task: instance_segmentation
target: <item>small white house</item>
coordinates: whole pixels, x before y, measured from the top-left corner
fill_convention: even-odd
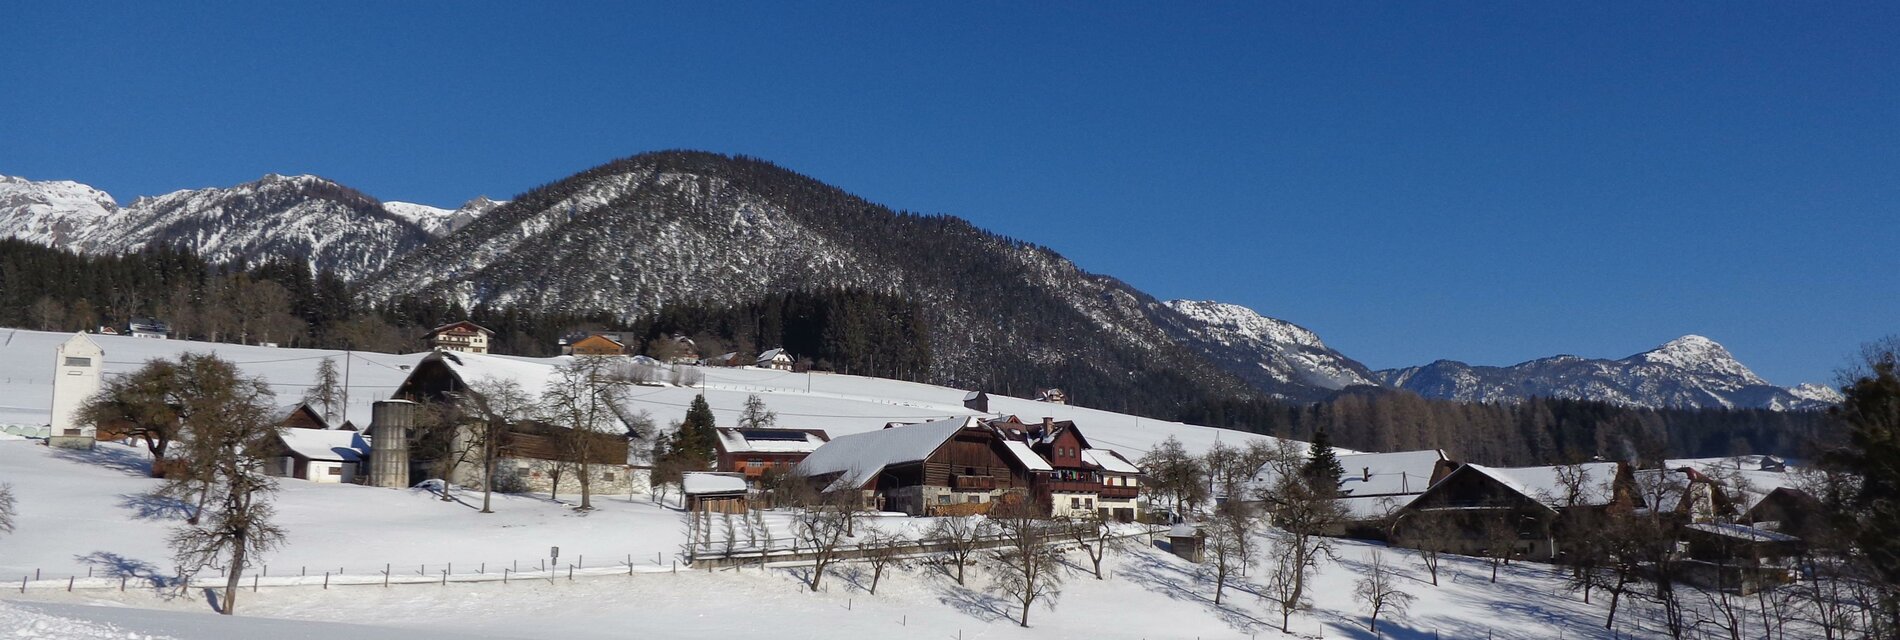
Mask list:
[[[350,431],[298,428],[286,428],[280,433],[281,455],[274,457],[268,471],[271,475],[296,478],[319,483],[353,483],[360,464],[368,458],[369,446],[359,432]]]
[[[784,348],[775,348],[761,353],[755,363],[756,367],[789,371],[793,369],[794,359]]]
[[[128,335],[139,338],[168,339],[171,333],[168,323],[152,318],[136,318],[128,323]]]
[[[80,423],[77,417],[80,408],[87,399],[97,393],[100,388],[104,351],[84,333],[78,333],[57,348],[55,354],[49,445],[72,448],[92,448],[96,434],[94,428]]]

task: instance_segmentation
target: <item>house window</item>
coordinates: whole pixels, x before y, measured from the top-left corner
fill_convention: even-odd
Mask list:
[[[64,366],[71,367],[91,367],[91,359],[88,357],[66,357],[64,360]]]
[[[982,502],[980,494],[968,494],[966,501],[969,503],[978,503]]]
[[[938,496],[940,505],[948,505],[952,503],[952,496],[948,494]]]
[[[612,482],[616,481],[616,476],[613,472],[603,473],[603,481],[608,482]]]
[[[1082,504],[1081,498],[1073,497],[1071,499],[1071,509],[1077,509],[1081,508]]]
[[[335,476],[340,476],[342,471],[341,467],[330,467],[328,470],[328,475]]]

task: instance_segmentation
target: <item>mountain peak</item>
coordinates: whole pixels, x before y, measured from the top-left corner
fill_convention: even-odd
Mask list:
[[[1769,384],[1738,361],[1723,345],[1703,336],[1692,334],[1680,337],[1651,350],[1633,356],[1628,360],[1670,366],[1692,371],[1735,377],[1748,384]]]
[[[1242,377],[1283,395],[1310,395],[1311,389],[1334,390],[1357,385],[1377,385],[1376,381],[1362,365],[1327,347],[1314,332],[1289,322],[1263,315],[1245,306],[1215,301],[1171,300],[1163,304],[1191,322],[1177,328],[1189,342],[1200,345],[1204,352],[1214,355],[1217,364]]]

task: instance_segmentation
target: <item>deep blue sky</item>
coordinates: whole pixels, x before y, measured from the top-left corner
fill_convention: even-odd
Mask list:
[[[322,174],[381,198],[451,206],[480,193],[502,198],[617,157],[653,149],[692,148],[757,155],[897,208],[963,216],[993,230],[1053,247],[1089,269],[1117,276],[1157,296],[1225,299],[1310,327],[1335,347],[1378,368],[1448,358],[1499,365],[1559,353],[1620,358],[1689,332],[1712,336],[1773,382],[1825,381],[1859,343],[1900,330],[1900,5],[1828,3],[1501,3],[1332,3],[1187,9],[1162,5],[1087,3],[1031,11],[1008,5],[719,4],[721,10],[609,5],[522,9],[497,5],[399,2],[275,9],[251,2],[220,7],[9,8],[0,23],[0,174],[89,182],[120,198],[243,182],[269,172]]]

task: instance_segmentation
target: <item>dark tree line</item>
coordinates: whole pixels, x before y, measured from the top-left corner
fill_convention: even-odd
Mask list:
[[[635,332],[650,340],[677,334],[693,337],[703,356],[709,358],[735,351],[746,365],[762,351],[783,347],[815,369],[851,374],[919,381],[928,377],[932,356],[926,315],[918,304],[896,296],[863,291],[831,290],[770,294],[756,301],[734,305],[674,305],[635,323]]]
[[[1661,457],[1713,457],[1754,453],[1807,457],[1816,451],[1813,447],[1838,440],[1843,429],[1838,420],[1822,412],[1782,412],[1759,409],[1735,410],[1707,409],[1695,410],[1630,408],[1599,402],[1539,397],[1515,404],[1480,404],[1428,399],[1409,392],[1366,388],[1348,390],[1322,402],[1306,404],[1236,400],[1208,402],[1189,407],[1178,418],[1183,421],[1307,440],[1324,430],[1340,446],[1359,450],[1384,451],[1441,448],[1460,460],[1507,465],[1551,464],[1593,459],[1652,461]]]
[[[1842,429],[1824,413],[1753,410],[1651,410],[1545,397],[1511,405],[1431,401],[1407,392],[1355,388],[1318,403],[1298,404],[1235,393],[1162,360],[1105,352],[1047,353],[1063,337],[1100,331],[1062,315],[1047,316],[1027,330],[1033,340],[1017,350],[996,351],[995,345],[943,344],[933,322],[946,316],[915,300],[886,292],[822,290],[770,294],[749,302],[680,304],[625,324],[609,313],[554,313],[481,305],[470,309],[446,298],[409,295],[378,304],[363,303],[343,279],[293,259],[250,265],[213,265],[187,251],[161,247],[119,256],[86,256],[16,240],[0,240],[0,325],[72,332],[150,315],[170,322],[177,336],[210,341],[399,352],[421,350],[428,329],[457,320],[470,319],[495,331],[494,349],[500,353],[541,357],[558,353],[558,339],[580,329],[624,329],[650,339],[680,333],[696,339],[706,357],[733,351],[747,357],[781,345],[819,369],[972,388],[1021,397],[1047,386],[1060,386],[1078,405],[1302,439],[1324,429],[1342,446],[1364,450],[1443,448],[1464,459],[1502,464],[1554,463],[1598,456],[1620,460],[1643,456],[1703,457],[1762,452],[1804,457],[1810,443],[1830,443]],[[956,233],[960,220],[902,215],[889,219],[894,224],[946,225],[937,231]],[[984,356],[977,365],[936,366],[953,356],[968,364],[973,353]],[[1004,303],[991,309],[1000,314],[1017,308]]]

